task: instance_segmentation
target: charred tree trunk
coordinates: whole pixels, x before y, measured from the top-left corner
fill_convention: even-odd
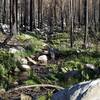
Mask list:
[[[30,31],[32,31],[32,29],[33,23],[32,25],[33,21],[33,18],[32,13],[33,7],[32,6],[33,2],[34,1],[30,0]]]
[[[88,0],[85,0],[85,28],[84,41],[84,45],[86,49],[88,47],[86,46],[88,41]]]
[[[16,15],[17,17],[16,13],[17,15],[16,11],[17,7],[16,4],[17,0],[11,1],[13,0],[10,0],[10,33],[5,40],[4,39],[3,45],[6,45],[11,39],[13,35],[13,34],[17,34],[17,26],[16,28],[17,24],[17,20]]]
[[[50,28],[50,32],[48,33],[52,34],[53,32],[53,16],[52,5],[50,5],[49,13],[48,17],[48,21]]]
[[[40,0],[38,0],[38,28],[40,28]]]
[[[81,27],[80,23],[81,25],[81,19],[80,21],[81,17],[80,19],[81,15],[80,17],[81,7],[80,2],[82,1],[79,0],[79,7],[78,14],[78,18],[79,28]]]
[[[43,7],[42,3],[43,5],[43,0],[40,0],[40,9],[41,9],[40,13],[41,17],[40,15],[41,19],[40,26],[41,30],[43,27],[43,16],[42,13]]]
[[[54,0],[54,15],[55,27],[57,24],[57,2],[58,1]]]
[[[3,24],[5,24],[6,18],[6,0],[4,0],[3,5],[4,3],[3,7],[4,5],[3,10],[3,17],[2,15],[3,19],[2,17],[3,21]]]
[[[71,0],[70,4],[71,8],[71,26],[70,39],[70,46],[72,49],[73,45],[73,21],[74,23],[73,18],[73,0]]]
[[[99,1],[99,33],[100,31],[100,0]]]
[[[63,6],[62,2],[64,1],[61,0],[60,13],[61,11],[61,30],[63,33],[64,29],[64,21],[63,10]]]
[[[33,29],[35,29],[35,0],[33,0]]]
[[[27,21],[27,2],[28,1],[24,0],[24,31],[26,31]]]

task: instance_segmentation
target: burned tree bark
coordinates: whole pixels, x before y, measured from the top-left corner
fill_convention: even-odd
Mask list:
[[[32,27],[33,23],[32,25],[33,19],[32,13],[33,7],[32,6],[33,2],[34,1],[30,0],[30,31],[32,31]]]
[[[70,6],[71,12],[71,26],[70,39],[70,46],[72,49],[73,45],[73,0],[71,0],[70,3],[71,8]]]
[[[85,30],[84,39],[84,43],[85,49],[88,41],[88,0],[85,0],[85,6],[84,4],[85,8]]]
[[[17,9],[16,11],[17,7],[17,0],[12,0],[14,1],[10,0],[10,34],[8,34],[6,39],[4,40],[3,45],[6,45],[10,40],[14,34],[17,34],[17,11],[16,13]]]

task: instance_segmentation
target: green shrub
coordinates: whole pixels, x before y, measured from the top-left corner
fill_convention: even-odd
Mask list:
[[[40,39],[30,35],[26,34],[23,34],[19,35],[16,37],[18,41],[22,44],[25,49],[25,51],[19,52],[18,55],[20,55],[25,56],[23,55],[28,56],[29,56],[33,54],[42,50],[44,42],[42,42],[44,41]]]
[[[72,60],[70,61],[64,62],[63,65],[62,70],[65,74],[67,71],[76,70],[81,70],[83,68],[83,64],[81,62]]]
[[[5,50],[0,50],[0,75],[1,79],[0,83],[0,87],[3,87],[7,88],[9,83],[11,79],[12,77],[13,79],[13,75],[11,78],[11,74],[17,66],[17,62],[14,57],[14,55]],[[2,85],[3,85],[4,86],[2,86]]]
[[[4,68],[8,69],[9,71],[11,68],[15,68],[16,66],[16,61],[13,54],[9,53],[10,52],[3,50],[5,51],[0,50],[0,64],[4,66]]]

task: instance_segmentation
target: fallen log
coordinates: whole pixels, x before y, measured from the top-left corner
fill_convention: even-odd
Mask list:
[[[54,88],[59,90],[63,90],[64,88],[56,85],[44,84],[37,84],[35,85],[23,86],[18,87],[7,91],[9,93],[13,91],[15,91],[20,89],[24,89],[27,88],[25,89],[29,88],[42,87],[47,87]]]

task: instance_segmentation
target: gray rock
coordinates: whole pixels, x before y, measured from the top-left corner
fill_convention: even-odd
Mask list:
[[[31,68],[29,65],[28,65],[22,65],[22,68],[27,71],[32,69]]]
[[[10,48],[9,51],[10,53],[14,54],[18,52],[18,51],[20,51],[15,48]]]
[[[4,100],[1,98],[4,97],[4,96],[6,92],[6,90],[4,89],[0,89],[0,100]]]
[[[38,57],[38,61],[42,63],[44,65],[46,65],[48,60],[47,56],[46,55],[42,55]]]
[[[48,55],[49,54],[48,50],[44,50],[43,53],[43,54]]]
[[[16,67],[14,71],[16,72],[20,72],[20,69]]]
[[[28,63],[27,59],[23,58],[19,61],[21,61],[21,63],[27,65]]]
[[[86,64],[85,67],[86,68],[94,70],[95,68],[96,67],[92,64]]]
[[[0,29],[4,34],[9,35],[10,33],[9,29],[10,31],[9,26],[9,25],[1,23],[0,24]]]
[[[83,82],[75,85],[70,88],[66,89],[54,94],[52,97],[52,100],[100,100],[100,79],[96,79],[98,80]]]

